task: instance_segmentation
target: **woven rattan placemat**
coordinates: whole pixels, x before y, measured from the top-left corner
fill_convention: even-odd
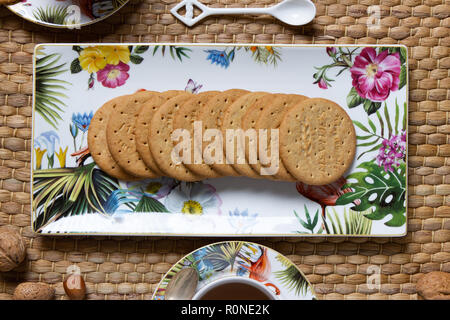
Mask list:
[[[284,26],[268,17],[253,18],[249,17],[236,18],[222,17],[208,19],[190,29],[175,20],[169,11],[177,0],[133,0],[118,13],[105,21],[77,30],[54,30],[31,24],[17,17],[3,6],[0,10],[0,225],[11,224],[18,228],[26,238],[29,246],[26,262],[14,271],[0,274],[0,299],[10,299],[16,285],[23,281],[42,281],[54,285],[58,299],[66,299],[62,285],[67,266],[75,263],[80,267],[87,284],[89,299],[149,299],[162,276],[183,255],[203,245],[223,239],[207,238],[60,237],[56,238],[33,235],[30,228],[30,171],[32,68],[32,55],[35,44],[43,42],[171,42],[312,43],[369,44],[398,43],[409,46],[410,89],[409,114],[409,185],[408,236],[400,238],[251,238],[250,240],[270,246],[292,259],[307,275],[319,297],[325,299],[417,299],[416,282],[423,273],[438,270],[450,272],[450,159],[449,46],[450,6],[447,0],[316,0],[317,16],[312,24],[298,28]],[[272,0],[208,0],[203,3],[213,6],[261,6],[274,4]],[[378,266],[381,273],[381,287],[373,289],[367,285],[373,270],[373,266]]]

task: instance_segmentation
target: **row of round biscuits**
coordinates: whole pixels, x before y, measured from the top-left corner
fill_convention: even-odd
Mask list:
[[[108,174],[121,180],[135,180],[166,176],[185,181],[195,181],[224,176],[244,176],[289,181],[301,181],[308,184],[326,184],[337,180],[348,168],[354,159],[356,140],[353,124],[344,110],[332,101],[318,98],[310,99],[304,96],[295,94],[275,94],[264,92],[251,92],[240,89],[231,89],[226,91],[208,91],[197,94],[173,90],[162,92],[142,91],[112,99],[103,105],[95,114],[90,124],[88,134],[88,143],[90,152],[97,165]],[[271,164],[263,165],[259,160],[248,163],[250,155],[247,147],[251,142],[246,139],[246,163],[238,163],[236,145],[233,159],[226,158],[226,149],[220,162],[208,149],[209,144],[203,142],[201,150],[194,150],[194,143],[190,144],[192,157],[199,155],[203,162],[173,163],[171,155],[174,144],[170,136],[177,129],[185,129],[194,137],[194,121],[201,121],[203,133],[207,129],[219,129],[226,138],[226,129],[279,129],[279,159],[277,172],[269,176],[261,176],[261,169]],[[266,145],[270,146],[270,133]],[[270,150],[264,150],[270,157]],[[227,141],[223,141],[224,148]]]

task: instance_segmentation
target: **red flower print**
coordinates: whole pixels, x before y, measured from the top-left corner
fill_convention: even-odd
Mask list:
[[[362,50],[360,54],[355,58],[354,63],[350,70],[353,81],[351,83],[361,97],[372,101],[379,102],[383,101],[387,99],[391,91],[395,91],[399,88],[401,65],[399,53],[397,52],[389,54],[388,50],[384,50],[377,55],[376,50],[370,46]]]
[[[120,61],[117,65],[112,65],[108,64],[102,69],[97,72],[97,80],[102,83],[103,86],[110,88],[115,88],[124,85],[129,76],[128,72],[130,68],[128,65]]]
[[[335,56],[337,52],[336,48],[334,47],[326,47],[326,51],[329,56]]]
[[[319,87],[319,88],[324,89],[328,89],[328,86],[324,78],[321,78],[317,83]]]

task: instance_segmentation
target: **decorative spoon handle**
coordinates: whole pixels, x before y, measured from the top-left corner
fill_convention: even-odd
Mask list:
[[[212,15],[220,15],[231,14],[235,15],[240,14],[271,14],[270,8],[210,8],[204,5],[197,0],[184,0],[171,9],[171,13],[177,18],[185,24],[191,26],[195,24],[206,17]],[[201,10],[201,12],[198,16],[194,17],[194,6]],[[185,15],[181,15],[178,11],[184,7],[186,11]]]

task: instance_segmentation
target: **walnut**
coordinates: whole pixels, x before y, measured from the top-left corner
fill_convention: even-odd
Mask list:
[[[417,284],[417,290],[420,296],[427,300],[450,300],[450,273],[444,272],[437,271],[426,274],[420,278]]]
[[[26,254],[26,244],[24,240],[20,234],[15,230],[10,227],[4,226],[0,228],[0,272],[4,272],[9,271],[13,269],[19,265],[24,259]]]
[[[16,3],[20,2],[20,0],[0,0],[0,5],[12,5]]]
[[[26,282],[18,285],[15,290],[13,296],[13,300],[51,300],[54,298],[55,290],[49,285],[45,283]]]

